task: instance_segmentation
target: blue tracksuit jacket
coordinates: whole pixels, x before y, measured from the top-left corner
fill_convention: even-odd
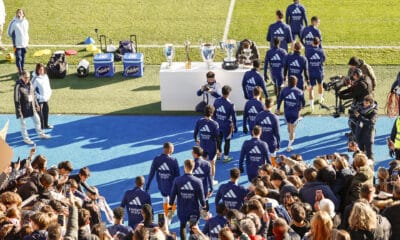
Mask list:
[[[255,122],[255,124],[260,126],[262,127],[262,131],[261,140],[267,143],[269,148],[269,153],[274,153],[276,148],[280,149],[280,139],[279,124],[279,120],[277,116],[271,112],[266,110],[264,110],[257,115]]]
[[[222,201],[228,209],[235,209],[239,210],[242,206],[249,191],[242,186],[237,185],[231,181],[227,182],[229,183],[222,184],[219,188],[215,197],[215,204],[218,205],[222,199]]]
[[[219,126],[217,122],[212,119],[202,118],[196,122],[196,123],[194,131],[194,137],[195,141],[200,140],[200,147],[207,153],[208,157],[208,159],[214,159],[217,149],[217,141],[219,133]]]
[[[243,164],[245,159],[246,166],[246,170],[248,177],[249,182],[258,175],[258,167],[266,163],[271,164],[269,151],[268,146],[265,142],[257,138],[253,138],[244,142],[242,146],[239,162],[239,168],[243,170]]]
[[[179,166],[176,158],[173,157],[166,154],[162,154],[155,157],[152,163],[147,183],[145,189],[147,190],[150,188],[152,180],[155,174],[156,174],[157,185],[163,197],[169,196],[172,186],[173,182],[176,177],[180,176],[179,170]]]
[[[300,34],[300,40],[302,44],[303,44],[305,48],[305,52],[307,53],[307,50],[312,47],[313,42],[315,37],[317,37],[320,39],[320,43],[319,47],[322,48],[322,37],[321,32],[317,27],[316,29],[313,25],[309,25],[302,30]]]
[[[203,189],[204,193],[204,197],[207,198],[208,191],[212,192],[213,190],[212,178],[211,173],[211,167],[210,162],[207,161],[200,158],[196,158],[198,159],[194,159],[195,163],[195,166],[193,172],[193,176],[199,178],[202,182]]]
[[[290,26],[281,21],[277,21],[269,26],[268,32],[266,38],[266,40],[270,42],[270,47],[272,48],[273,46],[273,42],[274,38],[278,38],[282,41],[280,47],[287,51],[288,51],[288,44],[292,43],[293,41],[292,32]]]
[[[191,174],[185,174],[176,178],[173,185],[170,196],[170,200],[169,204],[172,205],[177,197],[177,213],[178,217],[181,222],[185,222],[189,221],[191,215],[200,216],[200,208],[205,206],[205,201],[203,189],[201,180]]]
[[[286,23],[290,25],[291,29],[293,35],[298,34],[300,34],[301,30],[306,26],[308,25],[306,13],[306,10],[304,6],[300,4],[292,3],[294,4],[289,5],[286,10]]]
[[[284,110],[285,116],[293,116],[298,117],[300,112],[301,108],[305,106],[305,101],[303,91],[296,87],[291,88],[287,87],[286,87],[281,91],[277,104],[277,109],[280,110],[280,107],[283,100],[284,100]]]
[[[306,79],[304,80],[308,81],[308,66],[307,59],[303,56],[300,55],[300,52],[296,52],[287,55],[285,62],[285,73],[287,73],[287,76],[292,76],[292,75],[296,76],[298,80],[297,87],[301,89],[304,89],[304,85],[303,74],[304,74]]]
[[[232,130],[237,130],[236,119],[236,113],[234,108],[234,104],[228,99],[227,99],[223,97],[216,99],[214,103],[214,107],[215,109],[213,119],[218,123],[220,132],[226,138],[230,136],[232,132]]]
[[[126,191],[121,202],[120,206],[126,208],[128,216],[128,225],[134,229],[136,228],[136,225],[140,223],[143,219],[141,212],[141,209],[144,204],[150,204],[151,206],[151,199],[149,193],[148,193],[141,188],[137,187],[134,188],[134,189]]]
[[[246,102],[244,109],[243,116],[243,126],[248,126],[248,130],[251,132],[254,126],[255,120],[256,117],[259,112],[263,111],[264,107],[263,108],[263,103],[257,99],[254,98]]]
[[[265,58],[264,69],[264,77],[267,78],[268,67],[270,67],[270,73],[272,81],[279,86],[281,86],[284,80],[284,69],[285,59],[287,55],[287,53],[284,49],[275,47],[272,47],[271,49],[267,51]]]
[[[242,80],[242,86],[244,94],[245,99],[252,99],[253,97],[253,91],[256,86],[260,86],[262,89],[266,98],[268,98],[268,93],[263,78],[257,70],[253,68],[245,73]]]
[[[227,223],[227,219],[223,216],[221,215],[217,215],[207,221],[206,221],[202,232],[210,238],[210,240],[219,240],[219,234],[220,230],[226,226],[228,222]]]
[[[312,47],[306,52],[306,56],[308,63],[309,77],[312,81],[312,79],[320,79],[322,80],[324,75],[324,71],[323,67],[326,57],[324,52],[322,48],[316,47]]]

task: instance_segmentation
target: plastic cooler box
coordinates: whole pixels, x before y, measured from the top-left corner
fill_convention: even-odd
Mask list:
[[[94,56],[94,63],[95,77],[113,77],[114,75],[115,70],[114,63],[114,57],[113,53],[99,53]]]
[[[123,57],[124,73],[122,74],[126,77],[139,77],[143,76],[143,53],[125,53]]]

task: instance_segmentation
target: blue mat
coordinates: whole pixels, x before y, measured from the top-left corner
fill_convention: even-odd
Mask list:
[[[118,206],[125,191],[134,186],[134,178],[139,175],[147,176],[153,157],[162,152],[162,144],[168,140],[175,145],[175,155],[181,167],[185,159],[191,158],[191,148],[194,144],[193,137],[193,129],[198,116],[88,116],[66,115],[50,115],[50,123],[56,127],[52,130],[45,131],[52,135],[52,139],[48,140],[38,139],[33,129],[29,131],[33,141],[37,142],[37,153],[45,155],[48,159],[48,166],[55,165],[62,160],[71,160],[75,170],[87,165],[92,173],[88,183],[98,187],[101,195],[105,196],[112,208]],[[315,156],[329,154],[334,152],[347,153],[347,140],[344,134],[348,131],[347,118],[317,117],[308,116],[303,119],[297,127],[293,153],[301,153],[305,160],[312,160]],[[386,117],[379,117],[377,124],[377,130],[374,148],[376,167],[383,165],[387,166],[389,159],[386,143],[386,138],[390,133],[394,120]],[[234,161],[224,164],[221,161],[217,162],[217,179],[221,184],[229,179],[229,169],[238,165],[238,160],[242,143],[251,136],[241,133],[242,120],[240,115],[238,124],[239,132],[232,137],[231,151]],[[7,137],[7,141],[14,150],[14,161],[19,157],[23,158],[28,155],[30,147],[22,141],[19,124],[14,115],[0,115],[0,127],[9,118],[10,126]],[[160,212],[162,208],[162,199],[157,189],[155,180],[150,188],[155,212]],[[281,115],[282,154],[287,145],[288,133]],[[247,177],[241,177],[241,183],[246,184]],[[28,127],[33,128],[33,123],[28,119]],[[172,227],[174,230],[177,226],[175,217]],[[213,198],[210,200],[211,205],[214,210]]]

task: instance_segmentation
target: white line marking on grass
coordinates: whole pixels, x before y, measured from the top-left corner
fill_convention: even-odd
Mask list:
[[[227,39],[229,31],[231,20],[235,4],[235,0],[231,0],[228,12],[228,17],[227,15],[226,23],[223,36],[222,41],[225,41]]]
[[[400,49],[400,46],[347,46],[328,46],[324,45],[323,48],[326,49]],[[67,44],[33,44],[28,46],[31,48],[46,48],[44,47],[51,48],[84,48],[87,46],[82,44],[81,45]],[[152,44],[144,44],[142,45],[138,45],[138,48],[164,48],[165,46],[166,45]],[[269,49],[269,46],[258,46],[259,49]],[[185,46],[183,45],[174,45],[175,48],[182,48]],[[13,46],[9,44],[8,43],[8,46],[6,43],[5,47],[11,48]]]

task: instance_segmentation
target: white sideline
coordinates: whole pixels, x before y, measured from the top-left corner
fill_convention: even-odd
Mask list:
[[[361,45],[357,46],[338,46],[334,45],[328,46],[324,45],[323,48],[326,49],[400,49],[400,46],[365,46]],[[47,47],[54,48],[60,47],[58,48],[83,48],[86,46],[82,44],[81,45],[73,44],[33,44],[28,46],[30,47],[28,48],[43,48]],[[166,45],[152,44],[146,44],[140,45],[139,43],[138,48],[164,48],[165,46]],[[258,46],[258,48],[263,49],[269,49],[269,46]],[[184,48],[184,45],[174,45],[175,48]],[[12,48],[12,45],[8,44],[3,45],[8,48]]]
[[[227,39],[229,31],[231,20],[235,4],[235,0],[231,0],[229,8],[227,17],[226,22],[226,23],[223,36],[222,41],[225,41]]]

